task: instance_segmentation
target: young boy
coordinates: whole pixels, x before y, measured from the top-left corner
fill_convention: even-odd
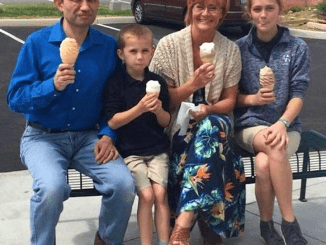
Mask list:
[[[166,193],[169,157],[167,153],[169,149],[169,142],[168,138],[164,133],[164,128],[169,125],[170,120],[169,105],[169,98],[167,86],[163,78],[149,71],[147,67],[154,53],[153,42],[153,35],[150,29],[144,26],[136,24],[130,24],[121,29],[118,36],[118,55],[124,63],[124,67],[111,77],[104,92],[104,108],[106,117],[110,127],[117,130],[118,134],[117,147],[129,168],[135,180],[139,199],[137,216],[140,235],[142,245],[151,245],[153,228],[152,209],[153,204],[155,204],[155,211],[154,220],[158,235],[159,245],[168,244],[170,224],[169,223],[170,216]],[[150,80],[158,80],[161,89],[159,93],[146,93],[146,83]]]

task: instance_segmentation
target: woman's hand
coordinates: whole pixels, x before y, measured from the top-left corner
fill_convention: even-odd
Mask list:
[[[195,90],[199,89],[204,87],[213,80],[215,76],[214,71],[215,71],[215,67],[213,64],[209,63],[205,63],[202,65],[194,72],[192,84],[196,89]]]
[[[252,96],[252,103],[251,101],[252,106],[262,106],[270,103],[276,100],[275,95],[273,90],[269,88],[261,88],[256,94]]]
[[[278,121],[268,128],[264,133],[265,142],[266,144],[271,146],[272,147],[276,147],[276,145],[280,149],[284,148],[285,149],[287,148],[288,144],[287,128],[286,127],[282,122]]]
[[[193,117],[196,122],[203,120],[208,114],[207,109],[208,106],[204,104],[200,104],[199,106],[199,110],[197,111],[193,111],[189,110],[191,111],[189,112],[192,117]]]

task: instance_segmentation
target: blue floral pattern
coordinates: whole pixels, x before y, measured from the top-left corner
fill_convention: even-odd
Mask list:
[[[230,118],[224,115],[210,115],[198,123],[191,122],[186,137],[182,136],[178,136],[178,131],[174,136],[172,142],[172,154],[170,163],[168,188],[169,202],[172,218],[172,223],[180,212],[189,211],[193,211],[207,222],[214,232],[225,237],[236,237],[244,231],[245,213],[245,179],[243,163],[240,158],[230,149],[229,140],[229,136],[232,124]]]

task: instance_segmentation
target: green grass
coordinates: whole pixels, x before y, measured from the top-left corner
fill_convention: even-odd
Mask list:
[[[23,3],[21,4],[6,4],[0,6],[0,19],[3,18],[38,18],[42,17],[43,18],[58,17],[62,16],[62,13],[56,9],[53,3]],[[101,4],[98,11],[98,16],[132,16],[132,12],[129,10],[119,10],[115,11],[108,9],[110,8]]]

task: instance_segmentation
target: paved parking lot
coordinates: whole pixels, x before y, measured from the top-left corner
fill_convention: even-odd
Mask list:
[[[25,121],[22,116],[8,110],[6,103],[6,93],[9,81],[16,62],[17,55],[22,44],[28,35],[42,27],[30,27],[0,27],[0,43],[2,52],[0,62],[0,107],[1,111],[0,120],[0,152],[1,158],[0,172],[5,172],[24,169],[20,162],[19,155],[19,142],[24,127]],[[311,82],[308,90],[306,96],[304,108],[301,114],[304,129],[314,129],[326,135],[325,121],[326,121],[325,107],[325,101],[326,87],[325,83],[326,71],[326,40],[305,39],[311,49],[312,65]],[[181,28],[180,26],[156,23],[156,25],[148,25],[153,30],[156,44],[161,37],[162,37]],[[95,25],[95,27],[108,34],[115,36],[120,28],[125,24],[105,24]],[[230,29],[222,32],[231,39],[235,40],[241,37],[241,33],[238,30]]]

